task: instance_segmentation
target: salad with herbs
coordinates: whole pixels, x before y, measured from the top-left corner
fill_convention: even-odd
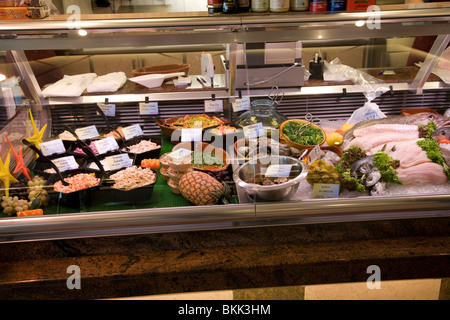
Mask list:
[[[324,139],[324,135],[322,130],[309,124],[300,123],[295,121],[290,121],[282,127],[282,132],[287,138],[293,142],[304,145],[316,145],[321,143]]]
[[[201,169],[207,170],[211,170],[218,169],[224,166],[224,159],[221,158],[210,152],[203,152],[195,150],[193,154],[192,166]]]

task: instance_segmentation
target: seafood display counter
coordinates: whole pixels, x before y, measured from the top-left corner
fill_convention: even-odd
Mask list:
[[[448,85],[449,7],[426,9],[380,11],[381,30],[355,26],[356,19],[371,18],[370,13],[303,14],[291,13],[284,15],[259,14],[220,16],[136,17],[132,19],[82,19],[80,26],[88,35],[80,36],[77,29],[68,29],[63,16],[25,23],[11,22],[0,28],[2,48],[2,101],[6,113],[2,116],[0,178],[3,182],[0,236],[5,259],[0,262],[6,268],[23,268],[26,254],[37,248],[39,269],[54,263],[39,279],[53,291],[52,297],[102,298],[142,294],[366,280],[356,269],[375,261],[386,269],[386,279],[448,277],[448,207],[450,200],[450,91]],[[376,60],[377,44],[396,38],[431,38],[431,45],[415,65],[394,66]],[[69,293],[57,286],[65,275],[55,269],[68,262],[85,263],[88,285],[105,285],[99,292]],[[31,295],[32,287],[22,284],[39,274],[30,269],[27,277],[6,273],[0,282],[3,294],[18,298]],[[288,58],[268,54],[260,60],[261,43],[279,44]],[[364,50],[364,63],[353,62],[344,54],[353,41]],[[330,61],[307,55],[326,49],[341,55]],[[114,270],[96,269],[102,259],[109,259]],[[296,87],[282,77],[287,75],[302,76]],[[275,75],[254,79],[255,74],[275,69]],[[328,256],[329,251],[349,263],[338,264]],[[325,71],[318,77],[313,71],[316,63]],[[252,83],[239,84],[243,71]],[[130,290],[129,281],[144,280]],[[341,276],[327,278],[327,274],[341,272]],[[406,271],[408,264],[416,267]]]

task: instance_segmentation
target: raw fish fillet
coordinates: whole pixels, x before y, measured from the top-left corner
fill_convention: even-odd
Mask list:
[[[366,135],[353,139],[350,143],[346,145],[344,150],[348,150],[349,147],[354,145],[363,148],[364,150],[369,151],[372,149],[381,145],[381,148],[385,144],[391,142],[395,139],[395,141],[401,141],[418,139],[418,132],[411,131],[407,132],[399,133],[375,133]]]
[[[417,125],[397,124],[379,124],[361,128],[354,131],[353,135],[356,137],[362,137],[373,134],[382,134],[387,133],[394,134],[401,133],[399,134],[408,133],[416,133],[418,138],[419,133]]]
[[[426,153],[421,147],[417,145],[417,141],[418,141],[423,139],[416,139],[412,140],[400,141],[395,141],[387,143],[385,150],[393,158],[400,161],[400,168],[406,168],[420,164],[426,162],[431,162]],[[370,150],[369,154],[372,155],[383,148],[384,145],[380,145]],[[394,151],[389,151],[393,149],[395,147]]]
[[[405,185],[422,184],[445,184],[447,181],[447,175],[443,172],[443,168],[441,165],[431,162],[427,162],[406,168],[397,168],[397,176],[400,181]]]

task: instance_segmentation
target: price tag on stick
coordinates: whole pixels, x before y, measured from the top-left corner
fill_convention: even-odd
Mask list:
[[[58,168],[60,172],[63,172],[69,170],[74,170],[79,168],[78,164],[73,156],[66,156],[68,157],[63,157],[55,159],[52,160],[52,161]]]
[[[205,100],[205,113],[214,113],[223,112],[223,100]]]
[[[139,105],[140,115],[158,115],[159,111],[158,106],[158,102],[140,102]]]
[[[61,154],[65,152],[66,150],[63,143],[61,139],[57,139],[45,142],[39,144],[40,149],[44,156],[49,156],[55,154]]]
[[[132,139],[134,137],[143,135],[143,132],[139,124],[134,124],[136,125],[133,125],[126,127],[123,128],[122,131],[126,140]]]
[[[115,117],[116,107],[116,105],[114,104],[98,103],[99,108],[101,109],[106,116],[111,117]]]
[[[116,140],[115,141],[114,137],[109,137],[95,141],[94,142],[95,147],[96,147],[99,154],[102,154],[119,149],[119,147]]]
[[[236,99],[234,103],[232,103],[233,111],[236,112],[242,111],[246,111],[250,109],[250,97],[248,96],[244,96],[241,98]]]
[[[262,123],[257,123],[255,124],[254,124],[246,126],[243,127],[244,134],[247,139],[252,139],[260,137],[265,135],[265,131]]]
[[[81,141],[82,140],[91,139],[96,137],[99,136],[98,130],[97,129],[95,125],[91,125],[93,126],[89,126],[81,128],[76,129],[75,132]]]
[[[108,168],[112,171],[121,169],[126,167],[130,167],[132,166],[132,162],[128,154],[127,153],[123,153],[123,154],[116,155],[108,157],[105,158]]]

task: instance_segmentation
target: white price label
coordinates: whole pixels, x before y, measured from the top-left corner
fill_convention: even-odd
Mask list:
[[[169,155],[169,157],[176,161],[179,161],[191,155],[192,153],[192,151],[187,149],[181,148],[171,152]]]
[[[309,152],[308,157],[308,165],[312,164],[313,163],[320,158],[322,152],[320,146],[321,145],[317,145]]]
[[[292,170],[292,165],[289,165],[285,164],[283,165],[270,165],[267,169],[265,173],[265,176],[268,177],[286,177],[286,178],[290,176],[291,168]]]
[[[115,117],[116,107],[116,105],[114,104],[110,104],[98,103],[98,105],[105,115],[109,117]]]
[[[78,164],[73,156],[66,156],[68,157],[63,157],[55,159],[52,160],[52,161],[58,168],[60,172],[63,172],[69,170],[74,170],[79,168]]]
[[[313,197],[314,199],[333,198],[337,198],[339,197],[339,193],[340,185],[338,184],[327,184],[315,183],[313,189]]]
[[[134,137],[143,135],[143,132],[139,124],[137,124],[126,127],[125,126],[122,130],[123,133],[126,141],[127,140],[134,138]]]
[[[95,125],[90,126],[76,129],[75,132],[81,141],[82,140],[91,139],[96,137],[99,136],[98,130],[97,129]]]
[[[246,126],[243,127],[245,137],[248,139],[251,139],[266,135],[265,134],[265,133],[262,123],[257,123],[255,124],[254,124]]]
[[[223,100],[205,100],[205,112],[208,113],[223,112]]]
[[[181,142],[201,141],[202,141],[202,129],[200,128],[183,128],[185,129],[181,129]]]
[[[246,111],[250,109],[250,97],[248,96],[244,96],[241,98],[236,99],[234,103],[232,103],[233,111],[236,112],[242,111]]]
[[[128,154],[124,153],[125,154],[121,154],[108,157],[105,158],[108,167],[110,171],[117,170],[127,167],[131,167],[132,166],[132,162]]]
[[[56,139],[50,141],[44,142],[39,144],[39,147],[44,156],[49,156],[55,154],[61,154],[65,152],[66,150],[64,146],[63,141],[60,139]]]
[[[108,152],[111,151],[117,150],[119,147],[116,140],[115,141],[114,137],[108,137],[106,138],[95,141],[94,140],[94,144],[99,154],[103,154]]]
[[[158,106],[158,102],[151,102],[145,103],[147,102],[141,102],[143,103],[139,103],[140,116],[141,115],[157,115],[159,112]]]

